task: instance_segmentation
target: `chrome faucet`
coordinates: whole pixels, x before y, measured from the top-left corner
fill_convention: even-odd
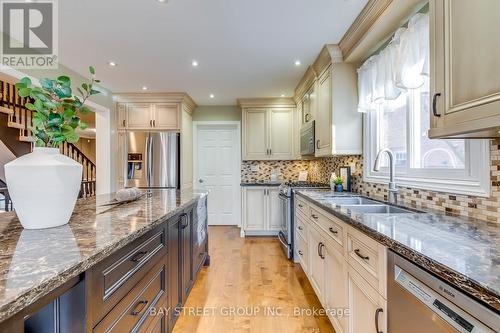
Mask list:
[[[395,162],[394,155],[391,150],[386,148],[380,150],[377,154],[374,165],[373,170],[377,173],[380,169],[380,162],[381,156],[384,152],[388,154],[390,166],[389,168],[390,172],[389,187],[388,192],[389,190],[389,195],[388,199],[389,203],[393,204],[397,204],[397,194],[398,190],[396,184],[394,180],[395,172]]]

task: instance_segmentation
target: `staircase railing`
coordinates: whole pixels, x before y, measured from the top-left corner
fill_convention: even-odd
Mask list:
[[[0,112],[8,114],[8,127],[18,129],[19,133],[18,140],[24,142],[32,142],[31,135],[29,128],[32,124],[32,111],[27,109],[24,105],[29,101],[29,97],[24,98],[20,97],[14,84],[0,80]],[[77,147],[70,143],[65,143],[60,146],[61,153],[75,160],[83,165],[83,172],[82,183],[80,193],[80,197],[87,197],[95,195],[96,183],[95,185],[96,175],[96,165]]]

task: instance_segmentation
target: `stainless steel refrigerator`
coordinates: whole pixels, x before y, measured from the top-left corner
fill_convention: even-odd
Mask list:
[[[166,132],[132,132],[126,134],[125,152],[126,164],[125,187],[154,188],[174,188],[178,189],[180,181],[179,158],[180,145],[178,133]]]

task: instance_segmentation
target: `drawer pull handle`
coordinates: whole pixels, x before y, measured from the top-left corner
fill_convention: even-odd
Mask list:
[[[382,314],[383,310],[382,308],[378,308],[375,313],[375,321],[376,333],[383,333],[383,332],[379,330],[379,316],[381,312]]]
[[[311,215],[313,219],[317,220],[318,218],[318,216],[314,214]]]
[[[298,254],[302,256],[303,256],[303,251],[302,250],[298,250]]]
[[[133,262],[137,262],[136,263],[140,261],[148,252],[149,251],[139,251],[141,252],[137,252],[130,260]]]
[[[302,226],[298,226],[298,230],[301,230],[302,232],[303,228]]]
[[[323,253],[323,249],[325,246],[321,241],[319,248],[319,254],[321,259],[325,259],[325,257]]]
[[[298,204],[299,209],[300,208],[303,208],[303,205],[302,204]]]
[[[437,111],[437,98],[441,96],[441,93],[436,93],[433,97],[432,105],[433,115],[436,117],[441,117],[441,113],[440,115]]]
[[[354,251],[357,256],[364,260],[368,260],[370,259],[369,256],[362,256],[364,255],[360,254],[360,250],[359,249],[355,249]]]
[[[334,234],[338,234],[338,231],[335,230],[331,227],[329,227],[329,231]]]
[[[131,313],[131,315],[136,316],[137,316],[141,313],[142,313],[148,303],[148,301],[146,300],[142,300],[138,302]],[[141,306],[139,311],[138,307]]]

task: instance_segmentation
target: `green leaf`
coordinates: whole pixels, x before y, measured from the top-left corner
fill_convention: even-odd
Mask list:
[[[93,66],[89,66],[89,72],[93,75],[95,75],[95,68]]]
[[[35,128],[38,129],[43,129],[46,127],[44,126],[45,120],[39,116],[35,116],[35,114],[32,119],[32,123]],[[39,114],[38,112],[37,114]]]
[[[82,85],[81,85],[83,89],[87,92],[89,91],[89,85],[86,83],[82,83]]]
[[[99,83],[101,82],[101,80],[95,79],[94,82]]]
[[[66,86],[70,86],[71,84],[71,79],[67,76],[59,76],[57,79],[57,81],[61,84]]]
[[[25,107],[29,110],[35,111],[36,109],[35,105],[31,103],[27,103],[26,102]]]
[[[70,109],[65,109],[63,113],[63,116],[65,120],[71,120],[71,119],[74,115],[75,114],[74,110]]]
[[[71,134],[75,132],[75,130],[72,126],[65,124],[61,126],[61,130],[62,134],[67,135]]]
[[[44,89],[49,91],[52,92],[54,87],[54,80],[52,80],[47,78],[44,78],[40,79],[40,84]]]
[[[57,113],[50,113],[48,119],[47,126],[50,127],[57,127],[57,128],[63,123],[63,119],[61,115]]]
[[[19,82],[15,84],[15,87],[20,90],[20,89],[25,88],[27,88],[27,85],[21,82]]]
[[[30,96],[31,90],[33,89],[29,88],[26,87],[24,88],[19,89],[19,96],[23,98],[26,97]]]
[[[45,147],[46,145],[44,141],[40,139],[37,139],[36,144],[35,142],[36,147]]]
[[[70,120],[69,124],[71,127],[76,128],[79,126],[80,120],[78,117],[74,117]]]
[[[82,115],[86,115],[90,114],[91,110],[86,106],[81,106],[79,110],[79,111]]]
[[[59,98],[62,98],[71,97],[72,93],[71,87],[64,85],[59,85],[61,84],[54,86],[54,91]]]
[[[87,129],[88,125],[85,123],[81,121],[80,122],[80,129],[83,130]]]
[[[44,105],[42,101],[38,99],[36,100],[35,101],[34,105],[37,111],[42,112],[44,111]]]
[[[91,89],[90,94],[93,95],[100,94],[101,92],[97,90]]]
[[[23,77],[20,81],[20,83],[22,83],[27,87],[31,86],[32,82],[30,78],[26,77]]]
[[[77,91],[83,96],[84,96],[84,94],[80,87],[77,87]]]
[[[78,142],[79,138],[79,135],[75,132],[71,133],[73,134],[65,135],[65,137],[66,141],[70,143],[71,143],[75,144],[74,143]]]

